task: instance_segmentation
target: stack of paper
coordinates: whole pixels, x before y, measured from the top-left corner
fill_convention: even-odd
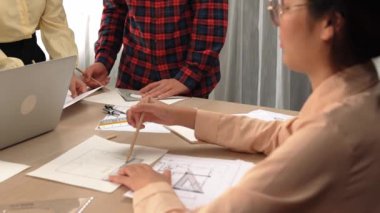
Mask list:
[[[108,115],[102,120],[101,120],[95,130],[112,131],[122,131],[135,132],[136,130],[135,128],[130,125],[129,125],[127,120],[126,115],[122,114],[117,116],[115,115]],[[141,129],[140,132],[151,133],[169,133],[171,132],[162,125],[154,123],[147,122],[145,123],[144,124],[145,128]]]

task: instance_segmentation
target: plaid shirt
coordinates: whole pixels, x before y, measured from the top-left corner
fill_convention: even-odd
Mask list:
[[[99,38],[95,45],[96,61],[104,64],[108,70],[111,70],[122,43],[123,49],[116,86],[120,88],[125,88],[138,90],[152,82],[172,78],[176,79],[190,89],[190,96],[205,97],[212,91],[220,79],[219,53],[224,43],[226,34],[228,17],[228,0],[103,0],[104,6]]]

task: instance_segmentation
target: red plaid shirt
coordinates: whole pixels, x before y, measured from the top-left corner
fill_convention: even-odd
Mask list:
[[[122,43],[123,49],[119,69],[118,79],[116,85],[118,87],[138,90],[152,82],[170,78],[176,79],[189,88],[191,96],[206,97],[214,88],[220,79],[219,53],[224,43],[226,34],[228,17],[228,0],[103,0],[104,6],[99,38],[95,45],[96,61],[104,64],[108,70],[111,70]]]

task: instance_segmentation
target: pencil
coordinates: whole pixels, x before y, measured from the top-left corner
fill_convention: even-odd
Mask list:
[[[89,78],[94,81],[100,86],[105,87],[105,85],[100,82],[92,77]],[[76,67],[75,69],[83,75],[84,75],[84,73],[80,68]]]
[[[129,150],[126,160],[126,162],[127,164],[130,159],[132,155],[134,147],[136,143],[138,135],[142,125],[144,119],[144,115],[146,114],[143,113],[140,118],[139,122],[138,122],[136,130],[133,138],[132,143]]]
[[[107,140],[111,140],[117,137],[117,135],[113,134],[106,137]]]

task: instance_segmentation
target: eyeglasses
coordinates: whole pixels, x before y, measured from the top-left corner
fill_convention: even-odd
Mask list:
[[[308,3],[297,4],[293,5],[285,5],[281,2],[284,0],[269,0],[269,3],[267,9],[269,12],[273,23],[277,26],[279,26],[280,22],[280,16],[286,12],[296,8],[301,7],[308,5]]]

